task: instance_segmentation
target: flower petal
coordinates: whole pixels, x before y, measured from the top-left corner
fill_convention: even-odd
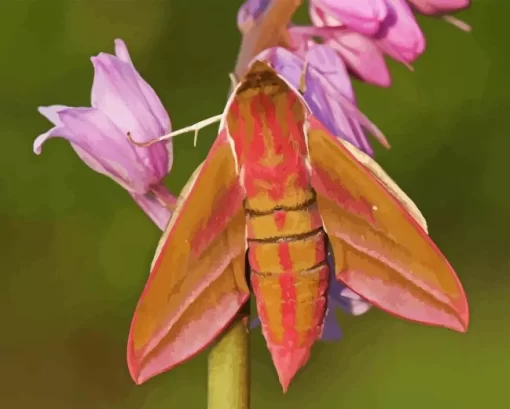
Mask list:
[[[330,131],[351,143],[368,154],[372,154],[372,149],[361,127],[360,123],[350,116],[344,108],[342,103],[345,98],[354,105],[355,101],[353,89],[346,69],[340,57],[330,48],[326,46],[315,46],[310,49],[307,56],[309,66],[314,68],[307,71],[306,82],[309,92],[304,94],[310,106],[316,105],[316,111],[320,113],[318,117]],[[314,69],[318,70],[318,74],[314,74]]]
[[[373,306],[350,289],[345,286],[334,278],[330,281],[329,294],[329,302],[331,306],[340,307],[344,311],[352,315],[356,316],[364,314]]]
[[[42,106],[38,108],[38,111],[57,127],[59,126],[63,126],[63,125],[58,114],[62,110],[70,108],[70,107],[62,105],[53,105],[51,106]]]
[[[60,119],[59,112],[68,109],[73,109],[65,106],[56,105],[48,107],[39,107],[39,112],[45,116],[56,125],[48,131],[38,136],[35,140],[33,146],[34,153],[40,154],[42,150],[42,146],[46,140],[55,137],[61,137],[69,141],[73,140],[74,136],[70,130],[66,128]],[[96,158],[74,143],[70,143],[72,147],[78,155],[89,167],[97,172],[110,177],[125,188],[129,188],[126,183],[115,174],[112,174],[112,172],[104,167]]]
[[[238,12],[237,17],[237,25],[240,31],[244,34],[248,32],[253,26],[257,18],[263,13],[270,3],[271,0],[246,0],[241,6]]]
[[[389,12],[387,17],[384,21],[379,32],[375,37],[380,48],[389,55],[396,60],[405,63],[413,62],[425,49],[425,38],[411,10],[405,0],[391,0],[390,5]]]
[[[121,139],[128,145],[127,133],[130,132],[136,141],[145,142],[154,139],[167,133],[168,129],[164,129],[147,101],[140,85],[139,77],[131,64],[111,55],[102,53],[92,59],[95,70],[94,81],[92,89],[92,106],[105,113],[121,132]],[[139,159],[148,168],[153,170],[159,180],[167,174],[169,157],[166,144],[156,144],[146,148],[136,148]]]
[[[169,116],[160,99],[154,90],[141,76],[137,71],[133,64],[126,45],[122,39],[115,39],[115,53],[119,59],[130,64],[138,81],[141,90],[150,108],[159,122],[164,134],[169,133],[171,129],[171,121]],[[173,164],[173,141],[170,139],[166,144],[167,155],[168,159],[167,168],[167,172],[170,172]]]
[[[342,337],[342,332],[340,327],[338,323],[333,310],[328,308],[325,315],[323,331],[321,337],[321,341],[339,341]]]
[[[391,84],[391,78],[383,54],[373,41],[357,33],[351,32],[340,33],[328,44],[339,53],[344,61],[357,76],[364,81],[371,84],[383,87],[389,87]]]
[[[391,78],[382,53],[376,44],[370,39],[358,33],[348,30],[338,30],[332,35],[326,39],[325,44],[329,46],[340,54],[346,65],[353,71],[363,80],[378,86],[387,87],[391,84]],[[315,13],[314,10],[310,10],[310,17],[312,21],[316,26],[321,27],[332,25],[339,25],[338,21],[334,20],[331,16]]]
[[[334,16],[335,20],[340,23],[359,33],[367,35],[373,35],[378,32],[381,24],[388,12],[388,8],[386,0],[344,0],[340,1],[336,0],[310,0],[310,8],[314,9],[313,13],[325,13]]]
[[[115,39],[115,53],[119,59],[130,64],[139,83],[142,92],[150,108],[160,123],[161,127],[166,134],[171,130],[171,122],[168,114],[161,101],[152,87],[143,79],[134,66],[131,59],[126,45],[122,39]]]
[[[107,115],[95,108],[69,108],[58,112],[61,121],[66,134],[60,135],[68,140],[73,146],[85,163],[98,172],[103,173],[115,180],[128,190],[139,193],[145,193],[151,185],[159,183],[161,177],[142,162],[138,153],[139,148],[135,147],[127,141],[122,132],[111,120]],[[100,163],[101,169],[96,165]]]
[[[42,145],[49,139],[55,137],[61,137],[68,138],[69,136],[67,132],[58,115],[58,112],[65,109],[68,109],[69,107],[61,105],[52,105],[54,106],[40,107],[38,109],[39,112],[55,125],[55,126],[48,131],[38,136],[34,141],[33,146],[33,150],[35,154],[40,154],[42,150]]]
[[[260,318],[256,317],[252,319],[250,325],[250,329],[253,329],[262,324],[261,323]]]
[[[464,9],[470,7],[471,3],[471,0],[408,0],[417,10],[424,14],[430,15],[437,14],[447,13]]]
[[[140,194],[129,192],[132,197],[135,201],[159,228],[159,229],[164,231],[172,215],[172,211],[167,207],[160,202],[157,197],[150,193],[144,194]],[[169,196],[171,194],[168,192]]]
[[[368,130],[385,145],[387,143],[382,132],[357,109],[353,91],[347,72],[340,57],[327,46],[316,45],[308,50],[304,57],[308,62],[308,67],[306,73],[306,91],[303,96],[316,117],[335,135],[349,142],[370,155],[373,151],[366,136],[362,130],[362,126]],[[265,51],[256,57],[269,61],[275,69],[295,87],[298,88],[301,75],[303,70],[304,60],[288,50],[276,47]]]

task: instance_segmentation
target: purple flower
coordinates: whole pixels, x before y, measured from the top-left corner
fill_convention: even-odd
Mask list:
[[[334,26],[339,25],[344,25],[357,32],[369,36],[376,35],[381,29],[382,24],[385,20],[390,12],[390,8],[386,0],[309,0],[311,11],[319,10],[328,15],[335,16],[336,24],[329,24]]]
[[[294,52],[302,55],[316,42],[311,39],[320,36],[325,43],[339,54],[351,72],[364,81],[375,85],[387,87],[391,84],[391,78],[384,58],[385,54],[408,66],[422,54],[426,45],[424,36],[415,19],[408,2],[416,9],[425,14],[440,14],[465,8],[470,5],[470,0],[309,0],[309,11],[313,26],[297,26],[292,24],[287,28],[294,43]],[[249,30],[268,5],[271,0],[247,0],[240,9],[238,15],[238,26],[243,33]],[[470,29],[466,24],[450,16],[445,16],[446,20],[464,30]]]
[[[283,48],[279,47],[268,49],[255,58],[261,58],[267,61],[294,87],[298,89],[301,76],[303,72],[305,60],[307,61],[307,66],[305,79],[306,89],[303,96],[316,117],[335,135],[349,142],[369,155],[374,153],[362,128],[363,127],[379,139],[386,146],[387,142],[381,131],[358,110],[354,93],[346,68],[342,60],[334,50],[327,46],[321,45],[313,45],[302,57]]]
[[[246,0],[240,8],[237,15],[237,25],[240,31],[244,34],[248,32],[253,26],[255,22],[270,4],[271,0]]]
[[[358,0],[357,5],[358,9],[365,10],[366,14],[373,16],[372,25],[374,29],[371,33],[366,28],[367,24],[361,24],[356,21],[350,21],[346,22],[342,19],[344,14],[342,10],[348,7],[348,2],[341,0],[310,0],[310,16],[313,23],[317,28],[329,27],[330,31],[324,36],[325,42],[333,48],[343,57],[350,68],[364,81],[381,86],[390,86],[391,79],[383,57],[384,52],[396,60],[406,64],[413,62],[425,50],[425,39],[409,7],[404,0],[382,1]],[[331,8],[331,3],[337,4],[337,8]]]
[[[310,16],[313,23],[319,30],[315,33],[309,32],[313,35],[322,35],[326,43],[336,50],[344,58],[351,69],[363,80],[381,86],[389,86],[391,81],[381,53],[389,55],[394,59],[407,65],[413,62],[424,52],[426,44],[424,36],[420,29],[408,4],[409,3],[417,10],[425,14],[439,14],[463,9],[470,5],[470,0],[314,0],[310,0]],[[447,20],[463,30],[470,29],[466,24],[448,15]]]
[[[149,147],[139,147],[130,142],[127,136],[128,132],[132,134],[134,139],[141,142],[148,141],[168,133],[171,127],[169,117],[155,92],[136,70],[131,60],[124,42],[118,39],[115,42],[115,56],[103,53],[91,58],[94,68],[94,78],[91,96],[91,107],[70,107],[58,105],[39,108],[39,112],[53,123],[54,127],[35,139],[33,149],[36,154],[40,154],[43,143],[49,138],[60,137],[67,139],[80,158],[92,169],[109,177],[125,188],[137,203],[161,229],[164,229],[171,215],[171,209],[176,201],[163,184],[162,180],[170,170],[173,162],[172,141],[165,144],[156,144]]]

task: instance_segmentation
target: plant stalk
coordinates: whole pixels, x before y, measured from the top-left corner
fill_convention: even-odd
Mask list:
[[[208,409],[249,409],[250,403],[250,361],[249,338],[249,300],[231,325],[220,337],[209,353],[208,360]]]

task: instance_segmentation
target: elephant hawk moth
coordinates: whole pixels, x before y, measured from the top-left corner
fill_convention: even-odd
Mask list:
[[[266,341],[284,391],[300,367],[308,360],[312,346],[322,333],[327,304],[328,283],[332,275],[367,301],[400,318],[466,332],[469,319],[467,299],[455,272],[429,237],[423,216],[412,202],[371,158],[329,132],[312,114],[301,93],[263,61],[255,61],[233,92],[222,116],[219,133],[203,164],[196,170],[180,196],[176,210],[161,239],[151,269],[151,274],[136,308],[128,339],[128,365],[133,379],[139,384],[195,355],[209,345],[231,322],[253,292]]]

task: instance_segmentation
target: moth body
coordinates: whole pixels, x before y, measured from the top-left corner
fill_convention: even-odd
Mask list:
[[[304,132],[305,108],[295,94],[278,78],[273,75],[264,83],[264,77],[255,71],[253,81],[246,82],[249,87],[240,89],[227,114],[227,123],[229,135],[232,139],[240,171],[241,183],[245,189],[246,235],[251,286],[256,299],[257,311],[262,324],[262,330],[282,385],[286,389],[291,378],[308,359],[312,345],[321,336],[326,308],[326,296],[330,272],[326,257],[326,236],[317,206],[316,195],[310,184],[310,176],[306,163],[308,155]]]

